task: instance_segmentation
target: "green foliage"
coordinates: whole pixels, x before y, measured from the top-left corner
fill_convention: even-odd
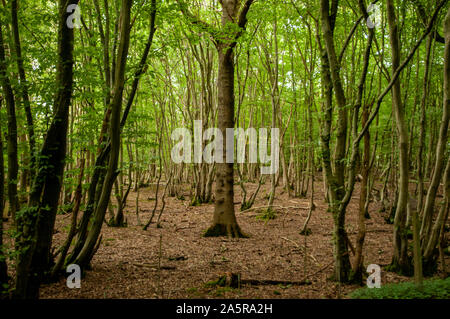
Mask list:
[[[202,203],[200,199],[196,197],[194,197],[191,202],[190,205],[191,206],[200,206]]]
[[[270,209],[264,210],[262,214],[256,216],[256,219],[268,222],[268,221],[272,220],[276,218],[276,212],[272,209],[268,208]]]
[[[243,211],[247,210],[251,208],[252,204],[250,201],[246,201],[242,203],[240,209],[242,211]]]
[[[308,235],[312,234],[312,232],[310,228],[306,228],[305,230],[302,230],[298,233],[301,235],[310,236]]]
[[[450,255],[450,246],[447,247],[443,250],[444,254],[449,255]]]
[[[216,281],[210,281],[205,284],[205,288],[214,289],[212,290],[211,290],[210,294],[216,297],[218,297],[222,296],[227,292],[239,292],[239,289],[231,287],[232,286],[227,286],[227,277],[228,276],[224,275],[215,280]]]
[[[418,288],[413,282],[408,282],[396,284],[389,284],[380,288],[363,288],[353,291],[350,295],[351,298],[358,299],[446,299],[450,298],[450,277],[445,279],[425,280],[422,289]]]
[[[220,287],[225,287],[226,285],[226,277],[225,275],[220,277],[217,280],[213,281],[208,281],[205,285],[206,288],[210,288],[219,286]]]
[[[223,297],[226,292],[237,292],[240,290],[230,287],[220,287],[210,292],[210,294],[216,297]]]

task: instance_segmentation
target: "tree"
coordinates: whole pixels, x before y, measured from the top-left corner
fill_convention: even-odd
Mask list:
[[[37,298],[39,293],[39,285],[45,273],[49,271],[52,263],[50,250],[59,197],[61,189],[65,160],[69,110],[72,95],[73,75],[73,65],[74,31],[67,23],[70,13],[67,9],[69,5],[78,5],[78,0],[65,1],[59,0],[58,29],[58,61],[56,75],[57,90],[54,100],[54,116],[38,158],[37,165],[37,173],[33,182],[28,207],[21,211],[17,221],[20,236],[17,242],[18,257],[17,264],[16,287],[15,294],[17,298]]]
[[[85,269],[89,264],[94,252],[103,222],[114,182],[118,174],[117,170],[120,147],[120,138],[121,128],[120,124],[123,93],[125,81],[125,74],[130,37],[130,21],[132,0],[123,0],[121,10],[121,24],[119,50],[118,48],[114,85],[111,103],[111,120],[109,130],[109,135],[111,148],[106,175],[103,184],[102,191],[95,210],[92,228],[81,251],[75,260],[76,264]]]
[[[18,0],[11,0],[11,22],[13,33],[15,53],[18,72],[20,80],[20,91],[22,102],[26,116],[27,127],[29,143],[29,149],[30,163],[31,169],[27,170],[31,173],[28,179],[32,180],[34,176],[34,171],[35,159],[34,155],[35,151],[35,142],[34,123],[33,116],[31,111],[28,86],[23,60],[20,37],[19,29],[18,16]]]
[[[400,175],[399,178],[399,192],[394,223],[394,253],[391,265],[391,269],[407,274],[410,273],[410,261],[408,260],[407,249],[406,214],[408,199],[409,172],[408,153],[409,141],[405,118],[405,107],[402,102],[401,91],[401,84],[398,80],[393,86],[392,91],[392,106],[396,121],[396,130],[398,138],[398,146],[400,155],[399,160]],[[387,14],[390,33],[390,37],[392,56],[392,72],[396,71],[400,64],[400,53],[398,27],[398,23],[395,11],[394,0],[387,0]]]
[[[4,176],[4,162],[3,155],[0,155],[0,294],[4,291],[3,287],[8,283],[8,272],[6,260],[6,254],[5,250],[3,246],[3,223],[4,201],[4,185],[5,181]],[[3,153],[3,139],[0,125],[0,149]],[[2,99],[0,96],[0,110],[2,103]]]
[[[17,211],[19,210],[19,202],[17,190],[18,172],[18,157],[17,134],[16,104],[8,72],[5,51],[2,27],[3,25],[2,18],[0,15],[0,82],[2,86],[7,111],[8,121],[8,135],[7,139],[8,151],[8,191],[9,213],[15,221]]]
[[[222,134],[223,138],[223,151],[222,163],[216,163],[215,196],[215,201],[213,223],[205,232],[206,237],[227,235],[233,237],[243,237],[247,236],[241,230],[236,220],[234,208],[234,163],[227,163],[227,149],[226,145],[227,135],[227,128],[234,128],[235,115],[234,86],[234,49],[247,23],[247,14],[254,0],[246,0],[242,5],[240,0],[220,0],[222,8],[221,29],[217,30],[212,26],[196,18],[187,10],[185,4],[179,2],[181,11],[192,21],[211,34],[218,53],[218,127]]]
[[[439,133],[439,138],[436,147],[436,156],[434,172],[429,186],[423,210],[423,215],[421,231],[422,249],[424,256],[424,263],[427,268],[434,268],[435,260],[434,251],[438,243],[439,236],[442,231],[441,229],[447,219],[448,211],[448,187],[449,161],[446,149],[448,142],[448,133],[450,117],[450,85],[449,81],[450,73],[450,8],[444,20],[444,35],[445,41],[444,64],[443,97],[443,110]],[[432,228],[432,220],[436,196],[440,181],[442,177],[445,165],[444,182],[444,195],[446,198],[438,217]]]

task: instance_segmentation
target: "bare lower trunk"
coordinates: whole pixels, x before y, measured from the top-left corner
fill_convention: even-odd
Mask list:
[[[226,163],[224,159],[224,163],[216,163],[215,205],[214,211],[213,224],[205,233],[205,236],[217,236],[226,235],[234,237],[244,237],[236,220],[234,208],[234,174],[233,163]],[[222,52],[223,48],[219,48],[219,94],[219,102],[218,123],[219,129],[223,132],[224,140],[224,150],[226,150],[226,128],[234,128],[234,65],[232,52]]]

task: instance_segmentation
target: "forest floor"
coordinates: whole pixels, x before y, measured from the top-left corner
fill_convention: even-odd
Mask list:
[[[329,279],[333,272],[332,215],[326,211],[327,206],[323,199],[322,182],[317,182],[315,189],[316,207],[309,224],[312,233],[306,237],[298,234],[308,214],[309,198],[291,198],[278,187],[274,205],[291,208],[278,210],[277,217],[267,222],[256,217],[262,213],[257,210],[241,213],[236,204],[236,214],[239,225],[250,237],[246,239],[218,238],[203,238],[202,234],[212,221],[213,205],[189,206],[189,200],[184,201],[174,198],[166,198],[167,203],[161,219],[161,229],[152,224],[146,232],[137,223],[135,212],[135,192],[130,193],[126,209],[128,227],[122,228],[109,227],[105,224],[102,229],[103,241],[92,261],[92,268],[82,280],[81,289],[67,289],[65,278],[61,278],[59,282],[42,285],[40,298],[344,298],[359,285],[340,285]],[[384,266],[390,263],[392,255],[392,226],[385,222],[378,203],[373,201],[369,209],[371,219],[366,219],[367,231],[364,249],[364,265],[379,264],[382,268],[382,284],[413,280],[384,270]],[[242,279],[264,280],[301,281],[306,278],[311,281],[311,285],[243,285],[238,289],[223,287],[207,287],[206,283],[217,279],[226,272],[240,273]],[[350,239],[354,244],[357,232],[357,216],[359,195],[358,184],[347,211],[347,229]],[[140,190],[139,214],[142,222],[147,222],[154,205],[154,191],[147,188]],[[54,243],[57,247],[65,240],[70,222],[70,215],[58,215]],[[261,188],[254,207],[260,207],[268,204],[265,198],[269,187],[268,183]],[[235,185],[235,202],[241,201],[241,189]],[[251,195],[257,185],[246,184]],[[303,251],[306,244],[306,259]]]

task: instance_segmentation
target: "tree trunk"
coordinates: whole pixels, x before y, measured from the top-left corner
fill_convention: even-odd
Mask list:
[[[3,222],[4,200],[4,181],[5,183],[4,174],[4,164],[3,153],[0,157],[0,298],[2,300],[1,295],[4,289],[4,285],[8,283],[6,256],[3,246]],[[3,148],[3,144],[2,129],[0,124],[0,150],[4,149]],[[0,111],[1,109],[2,100],[0,97]]]
[[[436,148],[436,158],[433,176],[432,177],[427,194],[423,212],[423,218],[421,230],[422,248],[424,251],[424,256],[428,263],[431,258],[433,251],[437,243],[437,234],[439,227],[432,230],[432,221],[434,213],[434,208],[435,200],[439,185],[446,162],[447,164],[447,170],[449,165],[448,160],[446,161],[446,146],[448,143],[448,129],[450,117],[450,37],[450,8],[445,18],[444,25],[445,48],[444,57],[444,65],[443,112],[442,116],[438,142]],[[441,223],[442,216],[440,212],[436,224]]]
[[[37,174],[34,180],[27,210],[17,221],[19,231],[21,235],[17,243],[20,253],[18,257],[15,295],[19,298],[37,298],[39,294],[39,285],[45,274],[52,267],[52,263],[50,251],[59,197],[62,185],[67,138],[69,107],[72,94],[74,30],[68,27],[66,22],[70,14],[66,10],[68,5],[78,3],[78,1],[69,1],[59,0],[59,7],[58,58],[56,81],[58,89],[55,97],[54,108],[54,116],[42,147],[37,164]]]
[[[401,99],[401,83],[397,80],[392,88],[392,102],[393,112],[395,116],[398,141],[399,157],[399,168],[400,172],[399,181],[399,193],[394,223],[394,253],[391,265],[391,270],[401,273],[408,274],[411,272],[411,265],[408,259],[407,250],[408,246],[406,228],[406,218],[408,198],[409,167],[408,148],[408,135],[405,118],[405,108]],[[387,0],[388,23],[389,25],[392,56],[392,72],[394,73],[400,65],[400,51],[399,44],[398,23],[395,12],[395,8],[393,0]]]
[[[335,280],[339,282],[348,282],[351,268],[347,245],[347,236],[345,228],[345,207],[340,207],[345,194],[345,158],[347,150],[346,146],[347,134],[347,125],[348,119],[346,107],[346,100],[339,72],[340,67],[337,59],[333,37],[334,23],[334,18],[337,11],[337,7],[333,6],[333,11],[330,16],[329,0],[321,0],[321,14],[322,30],[329,66],[327,70],[329,73],[332,86],[334,90],[338,109],[338,123],[334,156],[334,168],[333,177],[329,176],[331,172],[327,172],[329,182],[328,184],[330,199],[330,207],[333,214],[334,224],[334,245],[335,250],[334,254],[335,262]]]
[[[35,156],[34,158],[35,148],[35,143],[34,130],[33,117],[31,112],[30,101],[28,91],[28,87],[23,61],[20,38],[17,13],[18,9],[17,7],[18,1],[16,0],[11,0],[11,21],[14,38],[14,44],[19,77],[20,79],[20,89],[21,97],[26,117],[27,127],[29,140],[30,156],[30,170],[26,170],[30,172],[30,180],[33,180],[34,174]]]
[[[7,70],[5,51],[2,29],[3,21],[0,20],[0,82],[2,87],[7,109],[8,127],[7,143],[8,155],[8,191],[9,213],[12,217],[14,223],[16,213],[19,209],[19,202],[17,189],[18,177],[18,156],[17,133],[17,126],[14,94],[11,85]]]
[[[100,145],[98,154],[95,160],[94,170],[88,191],[88,202],[79,225],[79,231],[75,247],[67,259],[67,263],[72,263],[80,253],[85,244],[88,233],[88,227],[90,219],[96,208],[95,204],[98,202],[97,189],[101,189],[104,175],[103,168],[109,156],[111,148],[110,144],[103,144],[101,139],[98,144]],[[152,43],[155,30],[156,6],[156,0],[152,0],[151,4],[150,31],[149,35],[138,69],[134,75],[132,89],[128,98],[126,106],[122,115],[120,126],[121,130],[124,127],[136,93],[141,75],[145,72],[147,64],[147,59]],[[106,112],[104,116],[103,127],[109,117],[108,112]],[[112,75],[115,75],[115,63],[113,63],[113,68]],[[105,4],[108,2],[105,0]]]
[[[121,129],[120,120],[122,105],[122,99],[125,80],[125,74],[130,36],[130,16],[132,0],[122,0],[120,43],[117,58],[113,95],[111,105],[111,120],[109,134],[111,144],[111,148],[107,170],[100,197],[95,210],[92,227],[87,237],[86,241],[75,262],[83,269],[87,268],[94,253],[104,219],[114,182],[119,172],[117,170],[120,151],[120,137]]]
[[[240,33],[237,35],[228,35],[228,39],[219,39],[216,44],[219,58],[218,85],[218,127],[222,133],[223,139],[223,163],[216,163],[215,207],[214,208],[213,224],[205,232],[205,237],[227,235],[233,237],[247,237],[242,232],[236,220],[234,208],[234,170],[233,163],[227,163],[226,158],[226,142],[227,128],[234,128],[234,56],[233,51]],[[235,23],[240,8],[238,0],[225,0],[220,3],[222,3],[222,26],[224,30],[229,23]],[[240,12],[238,24],[241,28],[245,28],[246,22],[246,15],[253,0],[247,0]]]
[[[224,152],[224,163],[216,163],[215,207],[214,210],[213,225],[205,232],[205,236],[215,236],[228,235],[234,237],[244,237],[237,222],[234,209],[234,172],[233,163],[226,163],[225,156],[226,152]],[[226,128],[234,128],[234,67],[233,54],[231,50],[222,45],[219,48],[218,99],[219,99],[218,112],[218,127],[221,131],[224,137],[223,146],[226,151]],[[224,16],[226,16],[225,11],[224,7]]]
[[[362,281],[362,276],[364,271],[363,262],[363,249],[366,232],[366,228],[365,221],[368,208],[368,190],[370,166],[370,133],[368,129],[364,135],[364,148],[362,168],[362,175],[360,196],[359,203],[358,226],[358,231],[356,245],[355,259],[352,270],[353,270],[353,280],[359,283]],[[358,113],[362,103],[365,85],[365,81],[369,65],[370,53],[374,36],[374,30],[370,28],[368,30],[369,34],[368,41],[365,52],[364,57],[363,73],[358,86],[358,92],[356,104],[354,108],[354,117],[353,138],[356,137],[357,129]],[[369,115],[369,106],[366,102],[363,107],[362,118],[362,128],[366,125]],[[363,0],[359,0],[359,6],[365,19],[369,17]]]

